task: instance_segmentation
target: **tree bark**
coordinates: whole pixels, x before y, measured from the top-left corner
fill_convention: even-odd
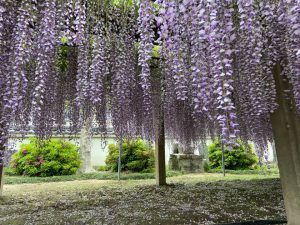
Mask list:
[[[85,173],[91,172],[93,171],[91,165],[91,137],[92,119],[93,121],[92,116],[85,121],[85,122],[83,127],[81,131],[80,140],[80,150],[81,166],[79,170],[80,172]]]
[[[224,144],[221,140],[222,144],[221,142],[222,157],[222,169],[223,175],[225,178],[225,161],[224,148]]]
[[[280,75],[281,68],[278,64],[274,70],[274,75],[276,84],[277,98],[279,105],[278,109],[271,115],[271,119],[277,156],[278,164],[279,168],[284,200],[288,222],[289,225],[300,225],[300,125],[299,116],[296,111],[295,104],[291,100],[286,97],[284,90],[290,89],[290,85],[287,80],[287,79]]]
[[[4,167],[2,166],[0,166],[0,198],[2,196],[3,190],[4,175]]]
[[[165,136],[164,125],[164,121],[162,116],[161,115],[159,120],[158,118],[158,123],[156,131],[155,156],[156,176],[156,184],[160,186],[161,185],[166,185],[166,174],[165,155]]]
[[[2,196],[3,192],[4,176],[4,159],[2,158],[3,159],[0,166],[0,197]],[[3,151],[5,151],[7,149],[3,146],[5,145],[0,145],[0,149]],[[4,156],[4,152],[3,153],[3,158]]]
[[[164,79],[163,75],[162,70],[159,66],[159,61],[153,59],[151,66],[151,72],[153,85],[154,89],[152,90],[154,94],[153,102],[154,106],[154,115],[155,127],[154,125],[155,133],[155,157],[156,179],[156,185],[166,185],[166,175],[165,152],[165,137],[164,114]]]
[[[119,151],[118,166],[118,181],[120,181],[121,177],[122,161],[123,144],[123,138],[121,134],[121,137],[119,141]]]

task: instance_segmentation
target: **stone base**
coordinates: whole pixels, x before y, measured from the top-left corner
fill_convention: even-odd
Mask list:
[[[191,154],[172,154],[170,155],[169,164],[169,168],[172,170],[185,172],[190,173],[195,173],[204,172],[204,161],[202,156]]]

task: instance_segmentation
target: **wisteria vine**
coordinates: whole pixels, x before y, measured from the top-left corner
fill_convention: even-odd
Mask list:
[[[117,5],[106,1],[86,0],[45,1],[27,0],[8,0],[0,2],[0,147],[0,166],[3,162],[4,149],[12,129],[17,129],[25,135],[31,125],[39,138],[46,138],[55,133],[77,134],[85,121],[93,117],[95,134],[107,133],[107,115],[111,114],[114,131],[118,137],[129,138],[139,136],[153,140],[158,97],[164,100],[163,105],[166,134],[187,146],[215,137],[220,138],[225,145],[234,145],[237,138],[255,143],[262,159],[268,141],[272,141],[272,129],[270,123],[270,115],[277,109],[275,83],[272,71],[274,66],[279,64],[282,68],[282,76],[286,76],[291,84],[291,89],[286,91],[292,94],[296,110],[300,114],[300,5],[299,0],[256,1],[252,0],[158,0],[154,2],[149,0]],[[159,47],[159,57],[153,57],[153,49]],[[160,67],[160,73],[156,73],[153,67]]]

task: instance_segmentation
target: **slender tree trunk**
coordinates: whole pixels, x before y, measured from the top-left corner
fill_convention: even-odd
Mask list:
[[[224,148],[224,144],[221,140],[222,144],[221,142],[222,157],[222,167],[223,175],[225,178],[225,161]]]
[[[121,136],[119,144],[119,151],[118,166],[118,179],[120,182],[121,176],[122,160],[121,161],[122,157],[123,147],[123,137]]]
[[[2,166],[0,166],[0,198],[2,196],[3,190],[4,175],[4,167]]]
[[[165,155],[165,136],[164,125],[164,121],[162,116],[159,117],[161,117],[158,121],[158,123],[156,133],[155,153],[155,157],[156,175],[156,181],[157,185],[166,185],[166,174]]]
[[[1,197],[3,192],[4,176],[4,162],[3,160],[0,166],[0,197]],[[5,150],[5,147],[2,145],[0,145],[1,150]]]
[[[82,163],[80,168],[79,171],[83,173],[92,172],[91,161],[91,131],[93,119],[90,116],[85,122],[83,127],[81,131],[80,140],[80,153],[81,163]]]
[[[297,115],[295,105],[291,100],[287,99],[284,90],[288,89],[290,86],[287,80],[280,75],[281,68],[278,64],[274,70],[274,74],[276,83],[277,101],[279,104],[279,108],[272,114],[271,118],[276,150],[279,169],[283,192],[284,201],[289,225],[300,225],[300,126],[299,115]]]
[[[156,185],[166,185],[166,174],[165,151],[165,137],[164,114],[164,80],[161,68],[159,66],[159,61],[153,60],[151,68],[151,72],[153,80],[153,86],[155,87],[153,91],[155,94],[153,99],[154,109],[154,115],[155,127],[154,125],[155,131],[155,157],[156,177]]]

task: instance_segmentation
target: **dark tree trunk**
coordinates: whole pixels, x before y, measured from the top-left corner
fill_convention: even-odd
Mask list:
[[[163,117],[158,120],[157,130],[156,128],[155,155],[156,162],[155,160],[156,172],[156,181],[157,185],[165,185],[166,183],[166,174],[165,155],[165,141],[164,122]]]
[[[156,181],[157,185],[166,185],[166,176],[165,153],[165,136],[164,113],[164,81],[162,71],[159,65],[159,60],[152,60],[151,71],[153,86],[153,90],[154,96],[153,100],[154,108],[154,115],[155,127],[154,125],[155,133],[155,159],[156,177]]]
[[[4,176],[4,162],[2,162],[0,166],[0,196],[2,196],[3,190]],[[1,150],[5,150],[5,147],[1,145],[0,146]]]
[[[296,112],[295,104],[288,99],[283,91],[287,89],[291,86],[286,79],[280,75],[281,68],[278,64],[274,70],[274,74],[276,83],[277,101],[279,104],[279,108],[272,114],[271,118],[273,131],[278,162],[285,206],[289,225],[300,225],[300,125],[299,116]]]
[[[2,196],[3,188],[4,174],[4,167],[2,166],[0,166],[0,196]]]

